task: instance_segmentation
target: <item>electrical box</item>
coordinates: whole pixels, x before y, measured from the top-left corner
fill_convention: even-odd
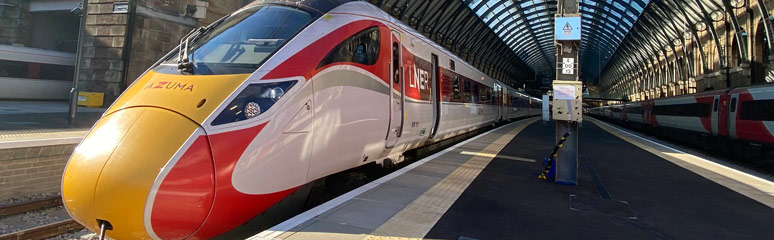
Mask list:
[[[553,83],[553,91],[552,112],[554,120],[559,120],[577,122],[582,122],[582,82],[578,81],[569,81],[555,80]]]
[[[77,106],[94,107],[103,107],[103,105],[104,93],[96,92],[78,92]]]

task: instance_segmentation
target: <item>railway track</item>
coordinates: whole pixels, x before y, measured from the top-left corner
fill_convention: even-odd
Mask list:
[[[0,240],[44,239],[61,235],[71,231],[83,229],[81,225],[72,219],[68,219],[36,227],[2,235],[0,235]],[[52,207],[57,207],[62,205],[62,200],[60,196],[53,197],[29,202],[0,207],[0,218],[13,215],[19,214]]]

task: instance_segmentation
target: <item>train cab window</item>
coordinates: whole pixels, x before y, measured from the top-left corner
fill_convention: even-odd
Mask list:
[[[715,99],[713,105],[713,112],[717,112],[718,111],[719,99]]]
[[[454,75],[452,78],[452,99],[458,101],[461,99],[460,82],[460,80],[458,76]]]
[[[266,60],[276,52],[306,26],[314,20],[313,15],[300,9],[290,7],[273,5],[257,5],[235,13],[224,19],[216,22],[208,28],[201,28],[198,34],[194,34],[189,38],[188,51],[191,69],[190,73],[206,75],[252,73]],[[165,60],[165,64],[176,64],[181,60],[179,54],[172,54]],[[163,66],[157,70],[165,71]]]
[[[737,98],[732,98],[730,106],[730,112],[735,112],[737,107]]]
[[[345,40],[328,53],[324,59],[318,64],[317,69],[327,65],[338,62],[348,62],[366,65],[374,65],[378,59],[379,54],[380,32],[378,27],[371,27],[352,36]]]

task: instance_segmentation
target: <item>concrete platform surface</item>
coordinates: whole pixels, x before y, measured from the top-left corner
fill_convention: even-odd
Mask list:
[[[533,118],[510,124],[468,140],[419,161],[277,225],[250,239],[515,239],[533,238],[554,239],[770,239],[774,234],[774,182],[704,162],[699,158],[645,139],[638,139],[622,130],[592,120],[586,121],[580,131],[579,187],[560,185],[536,178],[543,168],[542,159],[549,154],[555,141],[553,123],[544,124]]]

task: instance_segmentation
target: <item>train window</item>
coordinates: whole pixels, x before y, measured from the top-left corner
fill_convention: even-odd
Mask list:
[[[473,88],[472,93],[473,94],[472,101],[474,103],[480,103],[480,93],[479,84],[476,82],[475,82],[471,84],[473,84]]]
[[[450,59],[450,70],[455,71],[455,63],[454,61]]]
[[[641,107],[630,107],[628,108],[627,109],[627,113],[634,114],[643,114],[643,108]]]
[[[56,80],[72,81],[74,74],[74,67],[72,66],[48,64],[44,63],[0,60],[0,77],[19,78],[35,79]]]
[[[259,5],[234,13],[210,29],[199,30],[203,34],[194,34],[190,39],[188,57],[192,63],[192,73],[209,75],[214,74],[233,74],[252,73],[267,59],[279,49],[290,39],[299,32],[313,20],[312,15],[299,9],[289,7],[272,5]],[[179,59],[176,53],[165,61],[172,64],[177,63]]]
[[[464,79],[464,90],[465,92],[464,97],[465,102],[470,103],[471,101],[471,84],[469,79]]]
[[[378,27],[371,27],[352,36],[345,40],[337,46],[318,64],[317,69],[333,63],[342,62],[349,62],[367,65],[374,65],[378,59],[379,54],[380,36],[380,32]]]
[[[662,105],[652,106],[651,113],[655,115],[681,116],[702,117],[709,117],[712,108],[709,103],[694,103],[690,104],[680,104],[666,105]]]
[[[732,98],[730,106],[730,112],[735,112],[737,107],[737,98]]]
[[[460,100],[461,98],[460,84],[460,80],[458,76],[454,75],[452,78],[452,96],[453,100]]]
[[[392,60],[393,58],[392,63],[393,79],[394,83],[400,83],[400,59],[399,48],[400,50],[398,43],[394,42],[392,46],[392,53],[393,55]]]
[[[774,121],[774,99],[770,99],[766,100],[742,101],[739,111],[739,116],[741,120],[766,121]]]
[[[717,112],[718,111],[719,99],[715,98],[717,99],[714,99],[713,108],[713,112]]]

